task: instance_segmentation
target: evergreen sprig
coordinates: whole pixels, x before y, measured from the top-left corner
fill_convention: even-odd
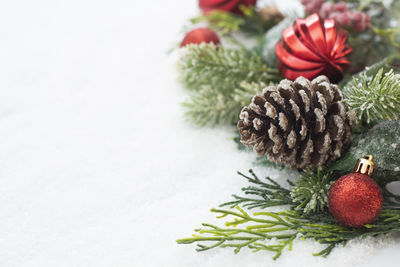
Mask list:
[[[291,200],[290,190],[284,188],[274,181],[267,178],[267,182],[262,181],[251,171],[251,177],[240,174],[256,187],[251,186],[243,189],[245,193],[256,196],[253,198],[247,198],[234,196],[235,200],[221,206],[234,206],[234,210],[213,209],[210,211],[221,215],[216,218],[232,217],[235,219],[225,222],[225,227],[220,227],[210,224],[202,224],[203,228],[197,229],[192,237],[177,240],[177,244],[185,244],[198,243],[197,251],[203,251],[219,247],[225,248],[229,247],[234,248],[235,253],[246,247],[256,252],[261,251],[270,251],[275,253],[272,259],[277,259],[285,249],[291,250],[294,239],[313,239],[326,246],[323,250],[312,255],[326,257],[337,245],[344,245],[349,241],[354,239],[380,235],[400,230],[400,204],[393,204],[390,208],[384,207],[377,221],[362,228],[347,228],[341,225],[327,212],[309,213],[293,209],[296,203]],[[251,215],[237,205],[241,205],[250,208],[264,208],[274,206],[288,205],[292,208],[282,212],[256,212]],[[205,244],[211,242],[211,246]]]
[[[226,206],[232,208],[238,205],[241,205],[249,209],[257,208],[264,209],[268,207],[285,205],[289,205],[293,204],[290,194],[291,192],[290,190],[286,189],[270,178],[266,177],[266,181],[262,181],[252,170],[248,170],[251,176],[248,176],[240,172],[237,173],[253,185],[241,189],[247,197],[237,196],[239,195],[233,195],[234,201],[228,202],[221,205],[221,207]],[[286,180],[291,185],[293,185],[292,181]]]
[[[332,173],[323,171],[322,169],[308,169],[302,172],[298,180],[293,182],[288,179],[286,181],[291,189],[284,188],[279,184],[269,177],[262,180],[250,168],[248,176],[238,171],[239,175],[247,180],[251,185],[241,189],[245,196],[233,195],[234,200],[220,205],[222,207],[227,206],[232,208],[238,205],[250,209],[257,208],[264,209],[268,207],[288,205],[292,209],[297,210],[305,214],[318,213],[324,212],[328,205],[328,197],[330,186],[334,183],[330,180],[332,177]]]
[[[234,13],[216,10],[210,12],[191,19],[191,23],[195,24],[203,22],[207,22],[209,27],[214,30],[217,31],[220,35],[224,35],[232,32],[236,32],[246,23],[245,18],[234,14]]]
[[[400,113],[400,75],[396,74],[391,70],[385,73],[382,67],[375,76],[368,76],[365,74],[353,78],[353,81],[347,84],[344,91],[345,97],[345,101],[357,114],[359,120],[368,124],[380,120],[397,120]]]
[[[298,210],[303,210],[304,213],[316,213],[324,211],[328,205],[328,200],[329,190],[334,181],[329,182],[329,178],[331,177],[331,173],[324,172],[320,169],[315,170],[308,169],[302,173],[298,181],[297,181],[290,194],[293,202],[298,204],[295,209]]]
[[[226,49],[210,44],[203,43],[199,45],[189,45],[183,49],[183,56],[179,63],[179,67],[182,80],[186,88],[190,90],[191,94],[190,99],[183,104],[187,109],[186,115],[193,123],[201,125],[207,124],[211,125],[237,122],[240,109],[251,101],[251,97],[257,93],[266,84],[272,81],[276,81],[280,79],[280,75],[277,69],[269,67],[264,64],[259,56],[246,50],[240,50]]]
[[[243,248],[247,247],[255,252],[262,251],[271,251],[275,253],[273,257],[274,260],[278,258],[287,247],[290,252],[293,242],[296,238],[305,239],[313,239],[326,246],[323,250],[312,255],[327,257],[335,247],[339,245],[344,245],[349,241],[358,238],[374,237],[380,235],[400,230],[400,211],[395,209],[384,209],[379,218],[374,224],[367,225],[363,228],[347,228],[337,223],[332,216],[328,214],[312,215],[306,215],[294,210],[289,210],[282,212],[257,212],[250,215],[240,207],[236,206],[236,211],[231,210],[211,209],[211,212],[221,214],[216,218],[223,218],[231,215],[235,220],[225,222],[225,228],[220,227],[210,224],[202,224],[203,227],[194,231],[198,232],[191,237],[177,240],[177,244],[186,244],[197,243],[198,246],[197,251],[203,251],[218,247],[224,248],[229,247],[234,248],[234,252],[237,253]],[[205,242],[212,242],[212,245],[205,245]]]

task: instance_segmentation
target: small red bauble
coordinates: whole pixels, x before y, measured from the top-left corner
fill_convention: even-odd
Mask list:
[[[282,33],[282,40],[278,42],[275,48],[276,54],[278,58],[278,67],[282,75],[288,79],[293,80],[301,76],[311,79],[319,75],[326,75],[332,82],[336,83],[342,79],[344,69],[351,63],[344,57],[353,50],[346,44],[348,32],[341,30],[337,31],[335,21],[332,19],[321,20],[316,13],[304,19],[297,19],[293,25],[285,29]]]
[[[235,13],[238,14],[242,14],[242,13],[239,8],[240,5],[249,6],[255,6],[257,0],[199,0],[199,6],[203,13],[207,13],[212,11],[217,10]]]
[[[211,30],[207,28],[197,28],[187,33],[180,45],[180,47],[183,47],[189,44],[199,44],[203,42],[209,43],[213,43],[217,46],[220,42],[219,38],[216,33]]]
[[[373,157],[368,155],[358,161],[353,172],[338,179],[331,187],[329,195],[329,209],[333,216],[342,224],[348,227],[361,227],[374,221],[378,218],[383,206],[383,198],[381,190],[377,184],[369,175],[373,175],[374,166]]]

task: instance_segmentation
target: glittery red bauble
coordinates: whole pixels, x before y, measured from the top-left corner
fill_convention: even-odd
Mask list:
[[[383,201],[383,197],[380,188],[375,181],[366,174],[356,173],[350,173],[337,180],[331,187],[329,195],[329,207],[330,211],[335,218],[337,220],[344,225],[350,227],[361,227],[374,221],[378,218],[382,209]]]
[[[327,19],[323,22],[316,13],[304,19],[297,19],[293,25],[285,29],[282,33],[282,40],[278,42],[275,48],[276,54],[278,58],[278,66],[281,74],[292,81],[301,76],[311,79],[319,75],[326,75],[332,82],[336,83],[342,79],[344,68],[351,63],[344,57],[353,50],[346,44],[348,32],[341,30],[337,30],[334,19]]]
[[[238,14],[242,14],[242,13],[239,8],[240,5],[248,6],[253,5],[251,6],[255,6],[257,0],[199,0],[199,6],[203,13],[207,13],[214,10],[218,10],[223,11],[230,12]]]
[[[203,42],[210,43],[218,44],[221,42],[220,41],[216,33],[211,30],[207,28],[197,28],[187,33],[180,45],[180,47],[183,47],[189,44],[199,44]]]

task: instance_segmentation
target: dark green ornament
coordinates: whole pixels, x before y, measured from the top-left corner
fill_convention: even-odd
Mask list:
[[[385,121],[379,123],[366,132],[355,137],[348,152],[344,157],[328,168],[331,171],[335,171],[339,174],[348,173],[353,167],[354,162],[359,158],[366,154],[374,155],[376,166],[377,166],[374,177],[378,184],[382,187],[391,182],[400,180],[400,120],[395,121]]]

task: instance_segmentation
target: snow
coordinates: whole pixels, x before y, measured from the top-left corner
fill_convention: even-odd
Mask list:
[[[36,0],[2,1],[0,8],[0,266],[10,267],[85,266],[169,266],[173,267],[244,266],[341,266],[358,263],[364,266],[377,266],[394,261],[399,245],[397,235],[354,242],[344,249],[339,248],[327,259],[310,256],[312,252],[318,251],[321,247],[313,241],[297,241],[292,252],[286,253],[274,263],[268,253],[255,254],[245,250],[236,256],[228,248],[198,254],[191,245],[176,245],[175,239],[189,236],[201,222],[216,222],[209,209],[230,198],[230,194],[239,192],[245,182],[234,173],[238,170],[245,171],[250,168],[254,155],[238,151],[230,138],[234,136],[231,128],[208,129],[195,127],[184,121],[180,104],[185,99],[185,92],[176,81],[175,56],[165,54],[172,43],[179,40],[179,34],[185,21],[197,13],[195,1],[148,1]],[[286,179],[275,170],[257,169],[258,173],[265,173],[276,179]],[[294,1],[279,1],[283,4],[291,5]]]

